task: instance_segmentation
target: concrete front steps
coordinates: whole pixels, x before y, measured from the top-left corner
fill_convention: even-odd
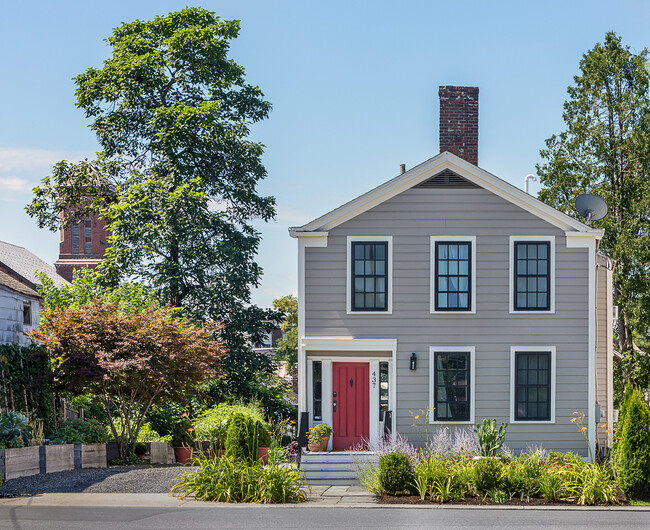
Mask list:
[[[301,462],[300,469],[305,475],[307,483],[311,486],[347,486],[358,485],[359,482],[354,463],[356,461],[377,460],[377,453],[370,451],[333,451],[331,452],[304,452],[301,456]]]

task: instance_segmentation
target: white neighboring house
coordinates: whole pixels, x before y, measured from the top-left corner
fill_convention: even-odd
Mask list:
[[[40,316],[40,303],[42,299],[36,290],[31,287],[24,281],[11,274],[6,268],[0,265],[0,344],[15,343],[21,346],[30,345],[30,340],[25,333],[37,330]]]
[[[38,330],[40,315],[40,306],[42,299],[37,290],[38,281],[35,275],[39,272],[44,272],[54,283],[58,288],[69,283],[57,274],[54,268],[24,248],[0,241],[0,344],[15,343],[21,346],[29,345],[31,341],[26,334],[31,331]]]

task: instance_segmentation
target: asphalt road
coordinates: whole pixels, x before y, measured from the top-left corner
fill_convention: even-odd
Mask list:
[[[568,528],[650,528],[650,511],[601,510],[579,509],[570,510],[492,509],[433,509],[380,507],[368,508],[273,506],[221,506],[195,508],[80,507],[62,506],[0,506],[0,528],[21,530],[78,529],[90,530],[101,529],[174,529],[253,528],[257,529],[276,528],[290,529],[323,528],[345,529],[350,528],[447,528],[498,528],[502,529],[537,528],[555,529]]]

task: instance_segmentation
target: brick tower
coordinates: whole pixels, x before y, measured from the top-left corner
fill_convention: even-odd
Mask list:
[[[105,220],[96,215],[92,215],[79,223],[72,223],[66,228],[61,230],[60,251],[59,258],[55,263],[57,273],[69,281],[72,281],[73,271],[82,268],[96,268],[103,260],[107,244],[107,233]]]

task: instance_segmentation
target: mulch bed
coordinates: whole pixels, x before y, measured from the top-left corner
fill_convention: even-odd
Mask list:
[[[443,503],[437,501],[433,501],[428,497],[423,501],[419,495],[393,495],[383,494],[378,497],[378,504],[397,504],[420,505],[442,504],[457,505],[477,505],[528,506],[580,506],[576,502],[568,501],[551,502],[542,498],[530,498],[529,503],[527,500],[521,501],[519,497],[515,497],[504,503],[496,503],[488,497],[484,499],[483,497],[468,497],[462,501],[450,501]],[[618,505],[630,505],[629,501],[619,493],[618,501]],[[613,506],[613,504],[608,505]]]

